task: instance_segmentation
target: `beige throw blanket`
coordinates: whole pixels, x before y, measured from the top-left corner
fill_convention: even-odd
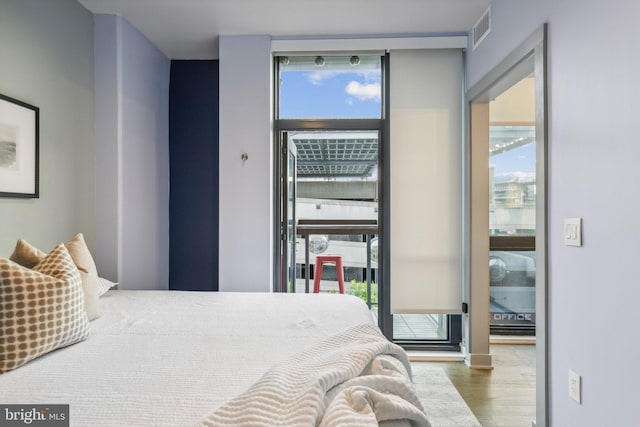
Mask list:
[[[241,426],[262,427],[285,426],[400,426],[431,426],[410,381],[410,365],[403,349],[387,340],[373,324],[362,324],[346,330],[272,368],[259,380],[244,393],[227,402],[198,425],[205,426]]]

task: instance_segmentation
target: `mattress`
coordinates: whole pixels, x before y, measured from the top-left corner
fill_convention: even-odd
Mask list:
[[[71,426],[182,426],[194,424],[228,400],[244,391],[260,378],[271,366],[352,326],[373,321],[365,303],[355,297],[337,294],[277,294],[159,291],[111,291],[100,298],[102,316],[91,322],[92,333],[86,341],[52,352],[0,377],[0,401],[4,404],[69,404]]]

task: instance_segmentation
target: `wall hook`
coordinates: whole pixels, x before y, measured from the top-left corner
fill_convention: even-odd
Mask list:
[[[248,160],[248,155],[245,151],[245,153],[242,153],[241,158],[242,162],[242,166],[244,166],[246,161]]]

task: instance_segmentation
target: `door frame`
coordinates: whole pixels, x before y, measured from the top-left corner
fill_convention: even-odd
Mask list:
[[[295,144],[288,137],[288,131],[280,131],[277,135],[281,168],[280,177],[280,190],[281,194],[279,206],[279,233],[280,245],[280,283],[275,285],[279,287],[279,291],[285,293],[290,292],[288,282],[291,267],[289,262],[294,261],[293,268],[293,288],[295,292],[295,254],[296,246],[295,242],[291,245],[292,251],[289,251],[289,239],[290,235],[289,228],[291,225],[293,238],[295,241],[297,221],[296,211],[297,185],[297,152]],[[289,177],[293,176],[293,195],[292,212],[291,216],[293,224],[289,224],[290,213],[288,208],[289,198]],[[293,153],[294,158],[293,163],[293,172],[289,171],[290,163],[290,157]]]
[[[467,128],[467,153],[472,153],[472,134],[471,129],[474,109],[480,109],[523,78],[533,73],[535,78],[536,118],[536,300],[536,415],[535,426],[540,427],[548,427],[549,389],[548,356],[549,325],[548,312],[548,174],[547,161],[548,147],[547,44],[547,23],[539,28],[478,82],[466,92]],[[483,238],[475,239],[475,235],[484,231],[470,229],[465,234],[467,251],[468,267],[472,265],[474,257],[484,257],[484,250],[488,259],[489,246],[481,247]],[[469,323],[469,350],[474,344],[474,300],[467,295],[471,304],[470,313],[472,319]],[[467,173],[465,198],[471,206],[472,195],[470,173],[473,166],[469,161],[466,167]],[[472,270],[468,268],[467,283],[467,290],[473,294],[475,284]],[[472,224],[474,212],[467,208],[465,224]],[[489,314],[475,313],[479,321],[484,317],[488,324]]]

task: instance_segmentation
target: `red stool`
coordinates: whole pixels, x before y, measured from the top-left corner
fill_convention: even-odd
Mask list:
[[[321,280],[323,263],[335,264],[336,268],[337,275],[339,288],[339,292],[344,295],[344,274],[341,255],[317,255],[316,260],[314,272],[314,288],[313,293],[320,293],[320,282]]]

